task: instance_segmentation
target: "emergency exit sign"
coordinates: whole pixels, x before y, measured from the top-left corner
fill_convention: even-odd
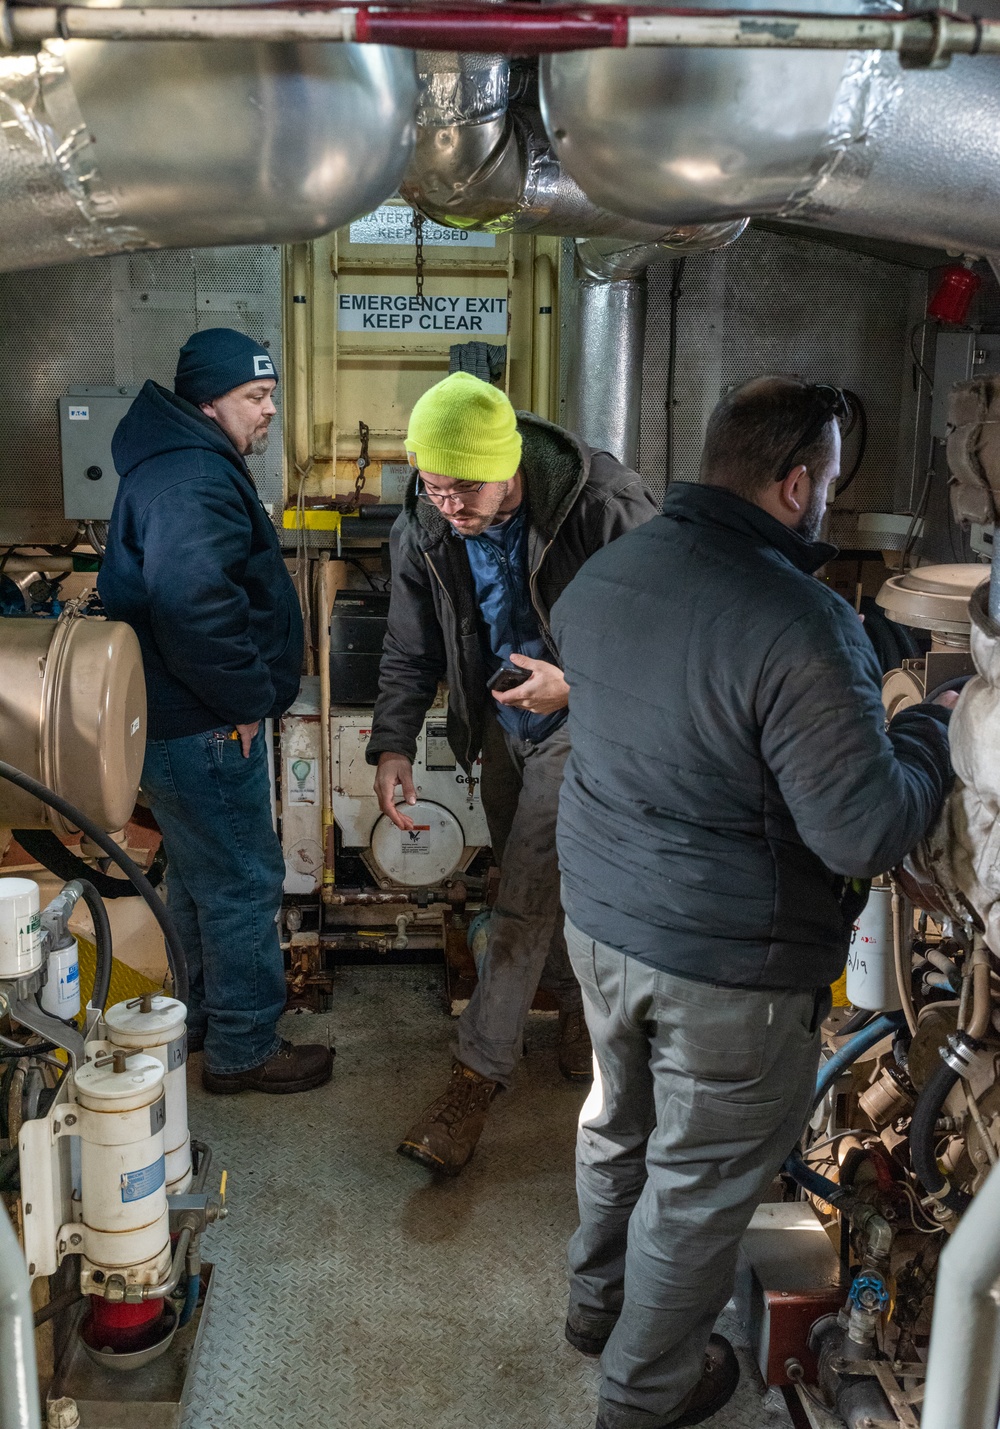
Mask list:
[[[338,330],[344,332],[389,332],[415,335],[453,332],[468,338],[507,336],[507,298],[486,297],[463,294],[423,296],[376,293],[340,293],[338,301]]]

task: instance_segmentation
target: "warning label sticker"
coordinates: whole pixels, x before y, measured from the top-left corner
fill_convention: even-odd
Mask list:
[[[402,835],[402,853],[407,856],[416,855],[430,855],[430,825],[423,826],[415,826],[412,831],[404,831]]]
[[[145,1168],[123,1173],[120,1178],[121,1198],[123,1203],[135,1202],[152,1194],[164,1184],[165,1176],[165,1161],[162,1155],[158,1160]]]
[[[507,298],[455,294],[418,297],[414,295],[375,293],[341,293],[338,302],[338,330],[345,332],[389,331],[414,334],[444,332],[478,336],[507,336]]]

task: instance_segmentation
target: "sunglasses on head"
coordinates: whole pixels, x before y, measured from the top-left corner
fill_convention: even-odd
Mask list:
[[[844,390],[827,384],[812,384],[809,389],[813,405],[813,412],[804,430],[780,466],[774,480],[783,481],[796,464],[795,457],[814,443],[831,420],[844,424],[845,432],[850,430],[854,422],[854,409]]]

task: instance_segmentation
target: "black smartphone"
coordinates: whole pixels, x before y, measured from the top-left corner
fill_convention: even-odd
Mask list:
[[[529,669],[501,666],[488,681],[487,688],[492,691],[505,692],[516,688],[528,680],[532,673]]]

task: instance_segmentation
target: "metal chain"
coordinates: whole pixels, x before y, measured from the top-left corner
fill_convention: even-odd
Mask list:
[[[413,225],[415,232],[415,282],[417,299],[422,301],[424,294],[424,242],[423,233],[425,220],[423,214],[414,208],[413,215]]]
[[[359,421],[360,452],[357,461],[358,472],[349,509],[354,511],[360,504],[360,497],[365,485],[367,468],[370,464],[369,451],[369,426],[363,421]]]

